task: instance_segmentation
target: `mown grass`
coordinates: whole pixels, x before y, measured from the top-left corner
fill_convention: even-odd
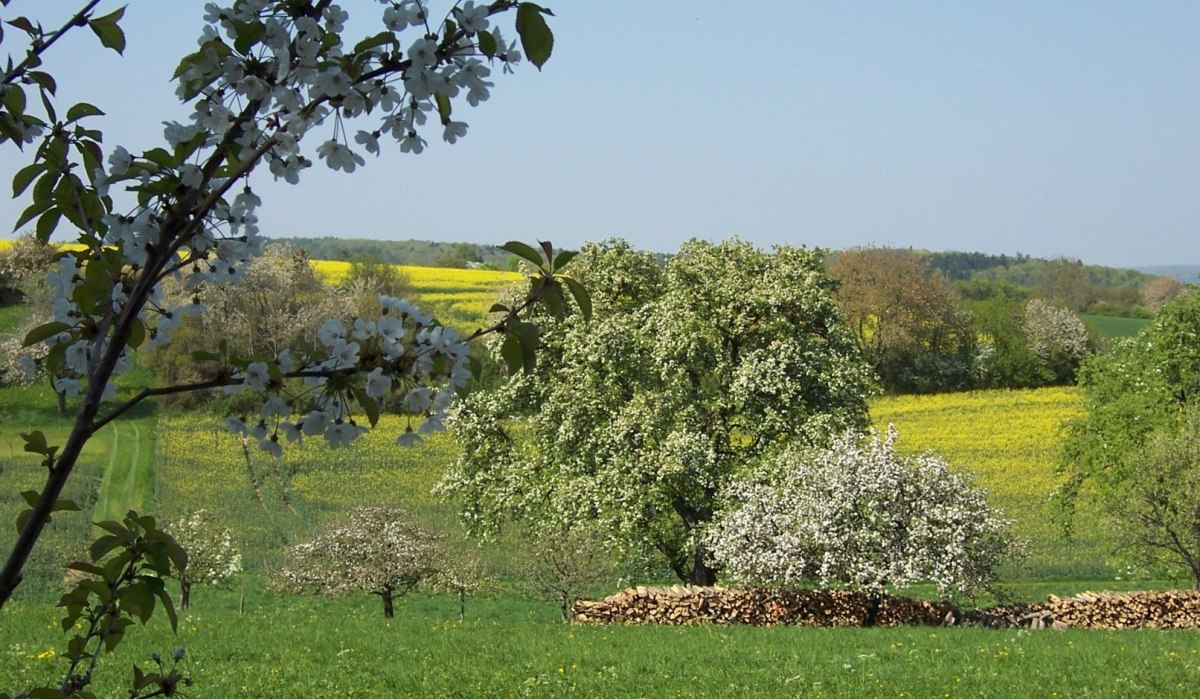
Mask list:
[[[121,520],[127,511],[151,512],[154,478],[153,471],[154,465],[155,421],[143,419],[110,423],[103,431],[108,438],[107,443],[108,459],[92,517],[94,521]]]
[[[182,615],[177,638],[161,617],[136,632],[100,666],[98,695],[118,697],[135,661],[144,667],[152,650],[167,656],[176,645],[188,648],[187,670],[197,682],[189,696],[322,697],[554,697],[570,695],[598,697],[1077,697],[1189,697],[1200,684],[1200,632],[1063,632],[998,631],[972,628],[823,629],[788,627],[697,626],[693,627],[565,625],[533,612],[521,615],[507,599],[472,602],[466,622],[458,622],[449,598],[420,597],[408,601],[395,620],[383,620],[375,600],[363,596],[336,600],[250,595],[244,616],[238,613],[238,592],[201,592],[194,607]],[[0,685],[55,681],[66,663],[48,655],[61,641],[53,611],[45,605],[18,605],[5,611],[9,625],[0,654]]]

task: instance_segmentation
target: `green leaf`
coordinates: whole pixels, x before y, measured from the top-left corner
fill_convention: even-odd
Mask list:
[[[76,561],[68,564],[66,567],[71,570],[75,570],[99,576],[103,576],[104,572],[103,568],[92,563],[84,561]]]
[[[80,102],[69,108],[67,114],[67,118],[68,122],[73,122],[86,117],[93,116],[100,116],[106,114],[101,110],[92,104],[84,102]]]
[[[477,39],[480,52],[488,58],[494,58],[498,49],[497,42],[495,36],[490,32],[486,32],[477,33]]]
[[[201,350],[199,351],[195,351],[191,353],[191,358],[197,362],[220,362],[222,359],[221,355],[216,353]]]
[[[562,293],[562,287],[557,284],[552,284],[546,286],[541,296],[541,302],[554,317],[561,320],[565,314],[565,300]]]
[[[45,164],[41,162],[36,162],[19,170],[14,177],[12,183],[13,197],[19,197],[32,183],[35,178],[45,170]]]
[[[18,229],[39,216],[55,205],[52,199],[40,201],[35,197],[34,202],[24,210],[14,226],[14,230]],[[43,243],[48,242],[48,239],[38,239]],[[45,175],[39,182],[46,179]],[[51,174],[47,172],[47,177]]]
[[[592,304],[590,295],[582,284],[573,278],[564,276],[560,276],[558,279],[563,282],[571,293],[585,320],[590,321],[592,317]]]
[[[511,309],[503,304],[497,302],[492,305],[488,312],[491,313],[508,313]]]
[[[259,42],[266,32],[266,26],[262,21],[256,21],[242,23],[244,22],[235,23],[235,32],[234,49],[241,54],[245,54],[249,53],[253,46]]]
[[[448,97],[444,94],[440,93],[436,93],[435,98],[442,124],[447,124],[450,120],[452,110],[452,106]]]
[[[47,241],[51,236],[61,220],[61,212],[56,209],[52,208],[39,216],[36,228],[36,236],[38,240]]]
[[[396,37],[391,31],[384,31],[374,35],[363,39],[354,46],[353,53],[359,53],[387,44],[396,44]]]
[[[181,163],[177,158],[163,148],[159,147],[147,151],[142,154],[143,158],[161,166],[167,168],[177,168]]]
[[[121,7],[110,14],[88,21],[88,25],[97,36],[105,47],[112,49],[122,55],[126,45],[125,35],[118,23],[123,16],[125,8]]]
[[[499,247],[502,249],[526,260],[530,262],[540,269],[544,262],[542,255],[534,248],[518,241],[510,241]]]
[[[146,338],[147,334],[147,329],[144,321],[139,318],[135,320],[131,326],[128,341],[128,345],[131,349],[136,350],[142,345]]]
[[[39,492],[34,490],[27,490],[20,493],[23,498],[30,507],[34,507],[39,499]],[[26,451],[31,451],[27,444]],[[39,451],[34,453],[44,453]]]
[[[65,332],[70,330],[72,326],[62,322],[55,321],[35,327],[25,336],[23,347],[28,347],[32,345],[43,341],[60,333]]]
[[[173,602],[170,596],[166,591],[165,586],[160,584],[153,591],[158,597],[170,622],[173,631],[177,633],[178,629],[178,619],[176,610]]]
[[[553,35],[543,16],[544,13],[549,15],[549,11],[533,3],[523,2],[518,6],[516,20],[516,29],[520,37],[523,50],[530,61],[540,70],[550,57],[553,49]]]
[[[26,104],[26,96],[24,90],[20,87],[16,85],[6,85],[3,91],[3,98],[0,102],[2,102],[5,108],[15,117],[19,117],[24,113]]]
[[[9,25],[19,29],[31,35],[41,33],[39,29],[34,27],[34,26],[27,17],[21,16],[7,22]]]
[[[20,534],[33,513],[33,509],[26,509],[18,514],[15,523],[17,533]]]
[[[71,499],[60,498],[51,506],[51,512],[66,511],[82,511],[81,507]]]
[[[552,271],[556,272],[564,267],[573,259],[578,255],[578,251],[562,251],[554,258]]]
[[[519,340],[515,334],[507,333],[501,347],[500,351],[508,371],[509,375],[514,375],[523,368],[523,351]]]
[[[362,387],[354,386],[351,390],[356,400],[364,410],[371,426],[375,427],[379,418],[380,412],[378,404],[372,397],[368,395]]]
[[[34,82],[43,90],[51,94],[55,94],[57,89],[57,83],[51,74],[43,71],[30,71],[25,74],[26,78]]]

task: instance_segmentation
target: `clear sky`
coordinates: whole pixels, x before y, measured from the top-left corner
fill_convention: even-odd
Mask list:
[[[541,73],[526,64],[514,75],[497,75],[492,99],[475,109],[459,106],[471,129],[465,140],[452,147],[427,134],[432,146],[416,158],[392,147],[351,176],[313,167],[296,187],[273,183],[265,170],[253,182],[265,202],[259,216],[267,235],[409,238],[498,244],[510,239],[546,239],[567,247],[610,236],[624,237],[640,248],[669,252],[691,236],[716,240],[737,236],[765,247],[779,243],[839,248],[874,245],[1070,257],[1115,266],[1200,263],[1200,2],[1146,2],[849,2],[670,0],[545,0],[555,12],[556,52]],[[201,30],[202,1],[133,0],[127,11],[128,50],[124,59],[101,49],[90,32],[75,32],[49,60],[64,99],[90,99],[110,113],[102,124],[109,143],[141,150],[159,142],[163,119],[183,117],[168,79]],[[79,1],[16,0],[2,15],[38,12],[45,25],[57,24]],[[342,0],[360,33],[377,20],[382,8],[375,0]],[[0,152],[0,175],[8,179],[25,158],[8,147]],[[14,222],[22,206],[4,199],[0,220]]]

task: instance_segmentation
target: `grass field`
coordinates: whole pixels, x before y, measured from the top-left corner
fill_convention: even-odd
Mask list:
[[[1150,322],[1149,319],[1121,317],[1090,314],[1082,314],[1081,318],[1093,336],[1105,339],[1119,337],[1130,337],[1135,335]]]
[[[373,599],[282,598],[249,592],[244,615],[238,613],[239,593],[200,591],[194,608],[183,614],[177,638],[160,618],[136,632],[101,666],[99,696],[117,696],[133,662],[144,665],[152,650],[165,655],[180,644],[189,650],[186,667],[197,683],[187,696],[302,697],[991,697],[1190,697],[1200,683],[1200,634],[1193,632],[1022,632],[964,628],[837,629],[729,627],[577,626],[555,622],[541,610],[502,599],[471,603],[466,622],[458,622],[449,599],[420,596],[407,600],[397,619],[383,620]],[[0,683],[53,681],[65,663],[53,657],[59,636],[50,607],[23,605],[4,610],[8,624],[0,654]]]

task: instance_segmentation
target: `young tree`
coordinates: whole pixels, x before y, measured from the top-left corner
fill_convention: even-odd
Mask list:
[[[835,296],[867,360],[871,363],[887,390],[895,392],[933,392],[966,388],[971,384],[975,341],[970,315],[960,309],[952,287],[914,251],[885,248],[855,248],[835,254],[829,265],[829,275],[838,281]]]
[[[291,547],[281,568],[276,575],[277,582],[286,589],[298,591],[313,591],[332,596],[353,592],[364,592],[381,596],[383,616],[390,619],[394,616],[394,600],[404,595],[419,583],[432,579],[439,571],[443,555],[442,538],[410,522],[402,509],[393,507],[361,507],[350,511],[344,520],[330,527],[311,541]]]
[[[1078,316],[1067,308],[1056,306],[1043,299],[1031,299],[1025,307],[1022,331],[1030,349],[1038,359],[1048,379],[1047,383],[1064,384],[1073,382],[1079,366],[1089,349],[1089,334],[1086,326]]]
[[[187,564],[179,573],[180,596],[178,602],[179,609],[187,610],[190,606],[191,588],[196,585],[215,587],[227,586],[242,569],[241,555],[229,529],[220,527],[215,517],[208,510],[200,509],[192,514],[168,525],[167,529],[187,554]]]
[[[1008,522],[987,505],[985,491],[973,487],[967,475],[949,470],[945,461],[930,454],[905,458],[895,453],[896,430],[890,429],[884,439],[847,432],[825,450],[785,450],[765,469],[766,480],[740,481],[727,492],[732,503],[715,524],[709,537],[714,555],[734,579],[757,585],[792,586],[814,582],[822,586],[843,585],[865,590],[877,603],[888,585],[903,587],[919,582],[932,582],[943,595],[955,590],[972,595],[989,587],[1003,558],[1014,550]]]
[[[452,143],[465,135],[468,126],[455,118],[456,99],[475,105],[489,96],[491,64],[511,68],[522,56],[491,21],[494,16],[515,10],[517,31],[528,59],[539,67],[548,59],[553,43],[541,6],[527,2],[455,3],[440,20],[420,0],[405,0],[382,7],[382,29],[353,44],[342,40],[348,13],[330,0],[235,0],[228,8],[209,3],[200,47],[182,59],[175,75],[179,97],[194,109],[186,123],[169,122],[164,130],[165,146],[134,154],[117,145],[105,160],[99,132],[85,125],[101,109],[83,102],[58,112],[54,77],[39,69],[42,55],[73,27],[89,27],[105,46],[122,52],[126,39],[119,25],[123,9],[97,17],[98,0],[90,0],[56,32],[23,16],[7,21],[6,41],[23,31],[29,42],[23,58],[10,60],[0,83],[0,139],[21,148],[34,143],[33,162],[18,172],[12,188],[32,201],[15,225],[34,224],[43,243],[62,224],[75,229],[82,249],[64,253],[49,278],[56,292],[54,320],[28,333],[26,344],[47,343],[47,373],[64,396],[79,399],[74,426],[64,444],[51,446],[39,431],[26,435],[26,450],[44,457],[47,477],[0,572],[0,607],[12,597],[26,560],[53,510],[71,506],[59,498],[86,442],[105,425],[148,397],[225,386],[241,387],[259,398],[263,409],[247,421],[231,420],[233,430],[253,437],[265,451],[278,454],[287,438],[319,434],[335,445],[347,444],[377,419],[379,399],[395,390],[412,412],[426,414],[425,429],[438,429],[441,412],[470,379],[466,341],[399,299],[383,296],[380,320],[359,319],[351,328],[335,320],[321,327],[317,345],[302,354],[282,352],[272,357],[238,357],[225,352],[200,353],[196,359],[214,365],[213,378],[189,384],[149,388],[120,403],[115,378],[133,366],[132,353],[165,342],[194,304],[174,308],[161,303],[161,284],[171,277],[222,284],[239,281],[262,242],[255,212],[260,203],[248,179],[262,165],[276,178],[295,184],[310,165],[303,143],[317,137],[316,157],[333,169],[352,172],[365,162],[359,150],[378,154],[381,136],[391,136],[404,152],[421,153],[428,115],[436,115],[443,139]],[[551,246],[542,253],[523,245],[513,250],[539,268],[528,304],[515,304],[490,331],[514,335],[527,330],[516,315],[542,297],[564,298]],[[354,118],[371,118],[373,124],[353,135],[358,148],[348,145]],[[410,444],[420,436],[406,432],[399,441]],[[288,378],[304,382],[298,392]]]
[[[1177,429],[1168,428],[1155,433],[1137,458],[1130,459],[1123,497],[1107,499],[1105,508],[1121,547],[1133,562],[1156,569],[1161,567],[1183,569],[1191,578],[1193,589],[1200,590],[1200,411],[1192,406],[1188,419]]]
[[[822,253],[782,246],[769,255],[740,240],[715,245],[693,239],[663,267],[621,241],[587,246],[575,262],[593,296],[594,316],[588,324],[575,316],[546,334],[538,372],[514,378],[495,391],[480,391],[468,399],[453,419],[463,454],[441,483],[442,490],[461,498],[464,517],[471,528],[487,530],[511,518],[556,532],[586,520],[609,532],[630,552],[656,551],[682,581],[711,586],[717,573],[701,538],[724,488],[735,474],[784,441],[819,445],[848,428],[865,425],[870,376],[831,296],[833,283],[822,271]],[[539,372],[552,372],[557,379],[549,384]]]
[[[467,542],[458,542],[457,545],[448,545],[443,548],[442,557],[436,573],[429,582],[434,589],[448,592],[456,596],[458,604],[459,621],[465,621],[466,598],[490,588],[494,582],[493,574],[486,562],[477,551],[469,548]]]
[[[595,527],[585,523],[577,523],[572,526],[555,529],[543,528],[531,531],[524,539],[525,547],[519,560],[522,585],[532,598],[557,604],[563,622],[570,621],[572,605],[580,596],[593,590],[598,586],[611,582],[614,577],[613,552],[608,540]]]

